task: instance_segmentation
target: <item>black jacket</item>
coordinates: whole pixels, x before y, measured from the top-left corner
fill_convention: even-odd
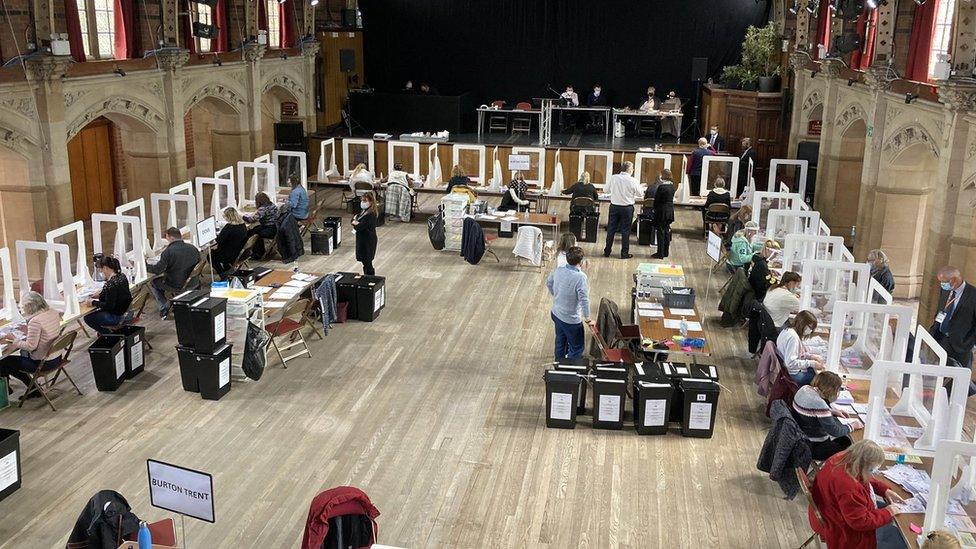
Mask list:
[[[200,253],[196,247],[182,240],[169,243],[161,255],[158,263],[146,265],[149,273],[156,274],[163,274],[166,285],[174,289],[179,289],[183,287],[191,272],[200,260]]]
[[[139,527],[139,518],[131,512],[131,507],[122,495],[114,491],[108,490],[103,490],[96,493],[87,503],[85,508],[79,516],[68,539],[68,547],[84,547],[88,549],[115,549],[122,544],[124,538],[137,532]]]
[[[939,323],[933,323],[929,330],[945,349],[949,357],[956,359],[962,366],[967,367],[971,366],[973,347],[976,343],[976,288],[967,282],[961,297],[948,321],[948,334],[941,334]],[[948,291],[942,291],[939,298],[937,312],[942,311],[950,294]]]
[[[754,169],[758,169],[758,158],[755,148],[751,147],[740,155],[738,188],[740,192],[746,188],[749,182],[747,181],[748,173],[748,164],[750,159],[752,160]]]
[[[589,106],[604,106],[608,105],[606,93],[601,90],[601,93],[599,97],[595,96],[593,92],[588,95],[586,105]]]
[[[714,154],[709,149],[699,147],[694,150],[692,154],[689,174],[695,176],[700,176],[702,171],[703,163],[703,158]]]
[[[572,200],[579,197],[591,198],[595,202],[599,200],[599,195],[594,185],[590,183],[585,183],[581,181],[578,181],[568,188],[562,191],[562,194],[567,195],[571,195]],[[587,212],[570,211],[572,213],[589,213],[596,210],[592,208]]]
[[[710,146],[717,152],[721,152],[725,150],[725,141],[721,134],[716,134],[714,144],[712,144],[712,136],[710,133],[704,137],[708,140]]]
[[[302,240],[296,218],[288,211],[281,212],[277,219],[277,232],[275,236],[278,248],[278,252],[284,263],[289,263],[304,255],[304,244]]]
[[[452,176],[449,181],[446,191],[448,193],[452,192],[453,187],[457,185],[470,186],[471,182],[467,176]]]
[[[248,238],[247,235],[247,227],[243,224],[227,224],[221,229],[216,238],[216,248],[211,252],[213,261],[220,272],[228,267],[237,259],[244,247]]]
[[[462,230],[461,256],[469,263],[473,265],[478,264],[482,258],[485,252],[485,241],[483,229],[473,218],[468,217],[464,219]]]
[[[132,299],[127,278],[124,273],[116,273],[112,278],[105,282],[97,300],[94,300],[94,305],[104,311],[116,315],[121,315],[125,314],[132,301]]]
[[[674,220],[674,197],[676,190],[676,186],[672,183],[666,184],[662,183],[657,187],[654,198],[654,214],[656,222],[660,225],[670,225]]]
[[[356,260],[360,262],[372,261],[375,256],[377,244],[376,223],[377,219],[376,215],[370,211],[367,211],[358,218],[358,223],[355,227],[356,241],[355,249],[356,251]]]
[[[731,207],[731,196],[729,192],[718,192],[713,189],[707,195],[704,207],[706,210],[712,204],[724,204]]]
[[[764,298],[770,285],[769,279],[770,271],[766,259],[760,254],[754,254],[752,262],[752,266],[749,272],[749,283],[755,295],[755,299],[761,302]]]

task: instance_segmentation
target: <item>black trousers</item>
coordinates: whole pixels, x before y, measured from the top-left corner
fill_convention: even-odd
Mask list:
[[[837,453],[846,449],[853,443],[849,437],[845,436],[834,439],[830,439],[820,442],[810,442],[811,452],[812,458],[821,461],[827,459]]]
[[[689,174],[690,192],[691,199],[699,196],[701,185],[701,173],[697,174]]]
[[[375,275],[375,270],[372,264],[372,260],[367,261],[362,261],[363,267],[363,275]]]
[[[669,252],[671,237],[670,223],[665,224],[660,224],[656,226],[657,254],[665,258],[669,256]]]
[[[616,233],[621,233],[621,255],[627,255],[629,251],[629,237],[630,237],[634,213],[634,206],[620,206],[611,204],[609,211],[609,216],[607,230],[607,237],[604,251],[607,256],[612,252],[612,247]]]
[[[259,238],[252,249],[252,257],[258,260],[263,259],[267,252],[265,245],[264,239],[268,239],[275,238],[277,231],[277,226],[270,224],[262,224],[251,228],[247,232],[247,237],[249,238],[256,233],[261,238]]]

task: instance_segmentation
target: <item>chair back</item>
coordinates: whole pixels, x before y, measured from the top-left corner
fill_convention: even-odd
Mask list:
[[[571,200],[571,208],[580,208],[593,209],[596,203],[592,198],[586,197],[576,197]]]
[[[652,210],[654,206],[655,200],[654,198],[645,198],[642,202],[642,211],[645,210]]]
[[[136,296],[133,299],[124,317],[129,322],[133,322],[139,319],[148,301],[149,293],[148,286],[144,284],[137,292]]]
[[[299,322],[304,322],[306,316],[311,307],[311,300],[306,298],[304,299],[300,299],[284,307],[283,306],[281,318],[295,320]]]
[[[249,237],[237,258],[235,262],[235,267],[250,259],[254,247],[260,237],[257,233]]]
[[[532,108],[532,104],[528,102],[518,102],[515,108],[517,110],[531,110]]]
[[[812,517],[810,521],[811,525],[815,532],[819,533],[823,528],[824,523],[823,518],[812,496],[810,480],[805,469],[801,467],[796,467],[795,472],[801,491],[807,499],[809,508],[811,511]],[[815,519],[816,524],[812,524]]]
[[[604,356],[606,355],[606,351],[608,347],[606,342],[600,332],[598,326],[594,323],[589,323],[588,326],[591,333],[597,344]]]
[[[496,100],[491,103],[492,108],[493,107],[499,108],[504,108],[505,104],[505,101],[501,100]]]
[[[202,256],[201,258],[191,271],[184,284],[184,289],[191,288],[191,284],[201,276],[207,264],[207,260],[206,256]]]
[[[718,218],[723,217],[728,218],[730,215],[730,206],[726,204],[722,203],[715,203],[708,206],[707,213],[714,218]]]
[[[61,355],[59,365],[67,361],[77,335],[77,331],[70,331],[72,332],[67,332],[58,337],[51,346],[48,352],[48,357],[55,354],[64,353]]]
[[[357,181],[353,184],[355,191],[373,191],[374,189],[373,184],[369,182],[363,181]]]

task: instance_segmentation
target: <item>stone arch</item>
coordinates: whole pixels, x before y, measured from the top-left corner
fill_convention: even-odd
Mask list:
[[[186,114],[195,106],[206,99],[210,98],[220,102],[229,107],[236,113],[240,114],[246,112],[246,100],[243,95],[232,87],[218,82],[211,82],[201,87],[191,94],[187,95],[184,102],[183,113]]]
[[[138,98],[121,96],[112,96],[96,102],[74,118],[67,126],[67,136],[69,140],[92,121],[103,115],[110,119],[115,118],[111,115],[121,115],[125,121],[135,121],[148,130],[158,133],[157,129],[163,126],[165,118],[159,110]]]
[[[274,123],[282,121],[281,104],[285,102],[293,102],[297,104],[298,110],[298,116],[293,120],[302,120],[307,114],[304,108],[305,102],[300,100],[301,92],[296,92],[283,85],[274,84],[275,79],[270,79],[261,97],[261,133],[260,149],[266,153],[274,148]]]
[[[184,118],[187,174],[188,178],[196,176],[210,177],[214,171],[234,164],[242,158],[248,158],[249,142],[249,125],[245,110],[237,110],[223,98],[211,96],[200,97],[185,111]]]
[[[46,185],[41,150],[33,137],[25,134],[21,128],[9,123],[14,117],[6,117],[0,125],[0,178],[3,182],[3,187],[0,191],[0,246],[12,247],[16,240],[33,240],[49,228],[48,213],[52,189],[38,190]]]
[[[855,101],[842,108],[835,120],[834,127],[837,134],[841,136],[845,135],[851,126],[859,120],[866,124],[867,118],[866,111],[860,103]]]
[[[810,112],[818,106],[823,106],[823,96],[821,90],[817,89],[814,89],[805,97],[802,106],[802,111],[806,113]]]
[[[884,142],[882,150],[888,159],[892,161],[898,160],[905,152],[913,149],[917,146],[927,148],[935,158],[940,158],[940,151],[937,142],[924,127],[918,124],[912,124],[901,127],[890,135]]]

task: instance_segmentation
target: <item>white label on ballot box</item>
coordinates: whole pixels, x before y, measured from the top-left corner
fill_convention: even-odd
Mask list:
[[[573,403],[573,395],[568,393],[561,393],[555,392],[551,394],[550,418],[558,420],[570,420]]]
[[[341,226],[336,226],[335,233],[335,240],[337,245],[341,244]]]
[[[143,366],[143,345],[140,338],[138,336],[134,338],[134,343],[130,349],[131,363],[131,368],[136,369]]]
[[[603,421],[614,422],[620,420],[620,395],[601,395],[600,398],[597,421]]]
[[[374,312],[379,311],[383,304],[383,287],[380,287],[379,291],[374,294]]]
[[[643,425],[647,427],[654,426],[661,426],[665,424],[666,400],[658,399],[646,400],[645,403]]]
[[[509,220],[502,220],[500,223],[500,229],[498,229],[502,232],[512,232],[512,222]]]
[[[219,380],[218,387],[221,388],[225,386],[230,380],[230,358],[228,357],[220,363],[219,368]]]
[[[17,451],[15,450],[0,459],[0,492],[17,482],[18,478],[17,465]]]
[[[215,317],[214,322],[214,341],[217,342],[225,338],[225,330],[226,326],[225,319],[225,313],[222,312]]]
[[[125,374],[125,368],[124,351],[119,351],[114,358],[116,375],[117,379],[121,379]]]
[[[711,419],[712,403],[696,403],[690,403],[689,422],[689,428],[696,430],[707,430],[711,428]]]

